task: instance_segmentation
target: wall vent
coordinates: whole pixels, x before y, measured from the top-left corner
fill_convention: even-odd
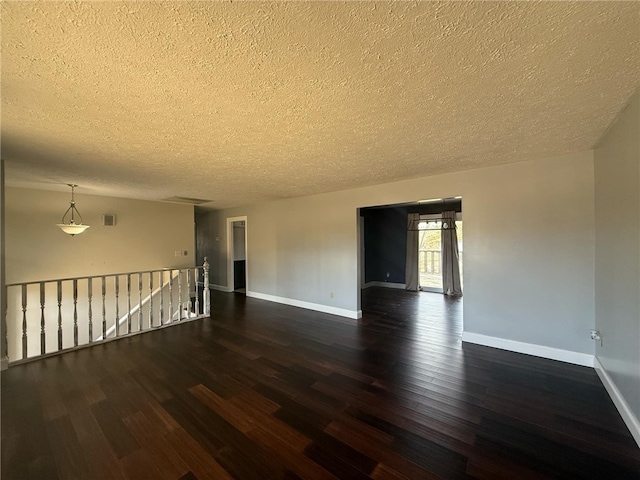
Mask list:
[[[102,225],[112,227],[110,226],[115,226],[116,222],[116,215],[114,214],[103,214],[102,217]]]

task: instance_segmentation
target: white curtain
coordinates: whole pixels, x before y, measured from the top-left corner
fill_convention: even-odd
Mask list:
[[[442,270],[443,290],[444,294],[454,296],[462,296],[462,291],[460,277],[458,243],[455,225],[456,215],[456,211],[447,211],[442,214],[441,246],[442,256]]]
[[[408,213],[407,238],[406,267],[405,278],[406,290],[413,291],[419,291],[418,261],[418,249],[419,235],[418,226],[420,219],[420,215],[416,213]]]

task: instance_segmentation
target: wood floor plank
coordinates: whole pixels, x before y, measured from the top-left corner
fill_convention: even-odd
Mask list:
[[[228,424],[216,414],[205,406],[200,403],[196,398],[192,400],[197,404],[190,404],[175,398],[162,404],[162,406],[181,427],[179,430],[184,430],[203,449],[211,456],[215,455],[219,451],[224,448],[227,442],[225,436],[229,428]]]
[[[70,419],[81,446],[81,451],[75,454],[85,457],[88,463],[94,477],[108,479],[125,479],[124,474],[118,459],[117,454],[113,451],[102,430],[99,423],[89,408],[84,408],[73,411],[70,415]]]
[[[268,480],[281,478],[286,474],[287,470],[277,459],[270,455],[249,437],[247,437],[247,444],[251,444],[251,448],[231,445],[223,449],[216,455],[216,459],[233,478],[239,478],[243,479],[258,478]]]
[[[253,420],[255,426],[259,426],[288,445],[288,449],[292,449],[295,452],[302,452],[309,444],[311,440],[296,430],[285,423],[270,415],[272,412],[265,412],[242,398],[235,397],[229,400],[231,404]]]
[[[89,465],[85,456],[81,454],[82,448],[68,416],[63,416],[47,422],[43,433],[47,435],[50,443],[56,464],[58,476],[61,480],[87,478],[91,477],[92,473]]]
[[[338,478],[330,473],[321,466],[314,462],[301,452],[290,448],[290,444],[270,431],[261,427],[257,427],[247,432],[248,437],[250,438],[281,461],[283,465],[302,478],[325,480],[323,479],[332,480]]]
[[[180,428],[180,424],[158,403],[152,400],[147,402],[147,408],[142,410],[156,428],[157,427],[161,428],[168,433],[176,429]]]
[[[2,373],[1,478],[20,480],[78,478],[85,480],[151,478],[160,480],[247,479],[505,479],[542,480],[551,478],[640,479],[640,451],[593,369],[461,342],[463,300],[440,295],[371,287],[363,291],[361,322],[233,294],[213,292],[213,317],[10,368]]]
[[[143,449],[140,449],[120,459],[120,463],[127,479],[130,480],[149,480],[162,479],[166,478],[160,470],[158,465],[155,464],[149,456],[147,451]]]
[[[124,424],[121,418],[108,400],[105,400],[91,406],[91,410],[111,448],[118,458],[122,458],[138,450],[140,447],[134,438]]]
[[[189,469],[185,462],[176,454],[164,437],[163,430],[154,425],[141,411],[137,413],[125,418],[124,422],[127,427],[141,447],[146,452],[148,459],[152,461],[156,467],[159,473],[159,479],[172,480],[178,478],[187,473]]]
[[[37,480],[38,479],[48,479],[55,480],[60,478],[58,474],[53,450],[52,450],[46,437],[42,435],[43,430],[39,430],[38,434],[45,438],[36,444],[33,440],[33,435],[20,435],[2,438],[2,443],[1,458],[11,458],[12,462],[3,462],[0,474],[0,478],[7,480],[22,480],[26,478]]]
[[[175,450],[181,459],[185,462],[196,477],[200,480],[232,480],[233,478],[200,444],[199,442],[182,429],[178,429],[168,434],[165,438],[174,451]]]
[[[398,472],[390,467],[384,464],[380,463],[372,473],[371,478],[378,480],[412,480],[404,475],[403,475]]]
[[[376,458],[395,472],[408,478],[433,479],[440,478],[438,475],[423,468],[409,460],[404,456],[390,448],[390,444],[378,442],[367,435],[363,435],[351,429],[344,427],[338,423],[332,423],[324,430],[329,434],[372,458]],[[376,474],[380,479],[382,474],[379,470],[380,464],[378,464],[371,475],[375,478]],[[382,471],[387,471],[383,466]]]
[[[255,426],[254,421],[250,418],[241,410],[217,395],[213,392],[200,384],[189,389],[189,392],[193,394],[196,398],[223,418],[234,427],[241,432],[246,432]]]

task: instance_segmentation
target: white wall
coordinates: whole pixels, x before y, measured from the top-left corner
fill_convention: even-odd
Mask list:
[[[601,141],[595,151],[595,235],[596,240],[595,269],[596,280],[595,289],[596,327],[602,332],[603,344],[595,348],[597,358],[635,418],[636,427],[631,429],[640,445],[640,341],[640,93],[636,92],[631,101]]]
[[[69,205],[70,191],[65,193],[6,187],[6,278],[8,283],[33,281],[69,277],[134,271],[167,267],[193,266],[195,260],[193,207],[189,205],[175,204],[76,194],[76,203],[84,221],[90,228],[80,235],[72,237],[62,232],[56,225]],[[101,215],[105,213],[117,214],[117,222],[115,227],[103,227]],[[188,251],[188,256],[174,257],[175,250]]]
[[[248,276],[251,292],[337,309],[354,316],[358,308],[358,266],[357,207],[409,202],[421,199],[463,196],[465,221],[465,280],[464,325],[467,332],[593,355],[594,347],[587,333],[594,324],[594,248],[593,151],[583,153],[374,186],[225,210],[211,215],[208,231],[224,238],[225,217],[248,215]],[[216,278],[226,279],[226,262],[214,264]],[[224,245],[218,244],[217,252],[224,257]]]

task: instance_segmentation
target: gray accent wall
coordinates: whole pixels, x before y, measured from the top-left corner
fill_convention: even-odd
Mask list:
[[[602,332],[603,344],[596,346],[596,356],[637,418],[640,418],[640,165],[640,94],[636,92],[627,106],[595,149],[595,287],[596,327]]]
[[[408,216],[406,206],[396,208],[367,209],[360,212],[364,217],[364,260],[365,282],[386,282],[404,284],[405,280],[407,241],[407,220]]]

